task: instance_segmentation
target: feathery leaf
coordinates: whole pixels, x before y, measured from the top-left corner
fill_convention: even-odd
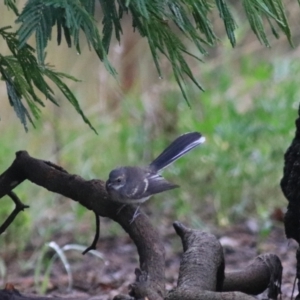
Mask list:
[[[93,16],[95,1],[71,0],[29,0],[18,18],[16,22],[22,24],[17,32],[20,40],[20,47],[21,49],[31,36],[35,32],[38,62],[44,65],[45,55],[45,49],[49,40],[51,39],[52,27],[57,23],[57,38],[58,44],[60,44],[62,35],[61,33],[63,28],[65,38],[69,47],[73,44],[80,54],[80,48],[79,33],[82,29],[86,37],[88,45],[93,47],[98,56],[110,73],[115,76],[116,72],[106,57],[110,39],[106,40],[106,44],[104,46],[95,21]],[[118,26],[118,33],[120,30],[120,26]]]
[[[81,116],[85,123],[87,123],[92,130],[97,134],[97,132],[90,122],[86,117],[81,109],[78,101],[74,95],[68,87],[61,79],[63,77],[68,77],[66,78],[73,79],[69,75],[65,76],[65,74],[63,73],[59,73],[55,72],[49,68],[44,68],[43,73],[52,81],[53,81],[60,90],[75,109]]]
[[[75,96],[62,80],[61,78],[66,78],[74,81],[78,81],[77,79],[70,75],[54,71],[46,65],[39,65],[34,53],[34,49],[30,46],[26,44],[20,49],[16,33],[7,31],[11,28],[9,27],[0,28],[0,35],[6,43],[12,55],[4,56],[0,54],[0,71],[2,78],[5,82],[10,103],[13,107],[18,117],[26,130],[28,130],[27,125],[27,119],[34,127],[34,124],[31,113],[35,119],[39,118],[41,112],[40,107],[44,106],[43,102],[34,90],[39,89],[45,97],[55,104],[58,105],[52,90],[45,80],[45,76],[52,79],[52,80],[63,93],[80,114],[88,125],[95,130],[84,115]]]
[[[12,10],[17,16],[19,15],[18,10],[15,4],[15,0],[4,0],[4,4],[6,5],[8,9],[12,9]]]

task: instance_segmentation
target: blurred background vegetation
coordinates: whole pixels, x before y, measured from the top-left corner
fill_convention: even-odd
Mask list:
[[[186,102],[175,81],[168,63],[162,59],[164,77],[160,79],[155,68],[146,40],[140,38],[138,33],[132,31],[130,20],[124,20],[124,34],[120,43],[112,41],[109,58],[119,74],[117,81],[106,71],[94,52],[83,46],[81,55],[77,54],[75,49],[69,49],[65,43],[58,48],[54,40],[48,47],[46,60],[55,66],[57,70],[71,74],[82,82],[69,82],[69,86],[78,98],[83,110],[97,131],[98,136],[86,125],[71,106],[57,93],[60,108],[48,103],[43,111],[41,118],[36,124],[36,129],[31,128],[26,132],[8,103],[5,84],[0,82],[1,104],[0,138],[0,167],[2,173],[11,164],[17,150],[27,150],[32,156],[57,163],[70,172],[88,179],[98,178],[105,181],[110,170],[121,165],[146,165],[178,135],[190,131],[199,131],[208,138],[205,144],[177,162],[165,171],[164,176],[182,187],[155,197],[144,206],[154,223],[160,226],[169,226],[173,220],[178,219],[193,227],[227,226],[251,218],[257,219],[261,230],[270,225],[270,216],[277,207],[284,209],[287,203],[282,194],[279,184],[282,174],[284,153],[293,138],[294,126],[300,99],[299,80],[300,65],[299,6],[295,1],[285,1],[295,47],[291,48],[285,36],[276,40],[269,32],[268,36],[272,48],[263,48],[250,29],[237,5],[231,4],[238,24],[236,49],[232,49],[224,30],[224,26],[217,15],[213,22],[220,41],[217,47],[208,50],[209,55],[203,58],[204,64],[191,59],[190,65],[195,76],[204,88],[204,93],[191,84],[187,87],[190,108]],[[30,205],[30,209],[19,215],[0,240],[1,252],[12,255],[27,247],[40,248],[45,242],[65,233],[71,233],[77,242],[88,244],[92,241],[94,230],[93,214],[75,202],[49,192],[28,182],[24,182],[14,190],[25,204]],[[102,219],[101,237],[124,233],[115,223]],[[14,25],[14,15],[1,3],[0,7],[1,15],[1,26]],[[0,220],[4,219],[14,207],[12,201],[6,197],[1,199]],[[0,44],[0,53],[5,53],[4,44]]]

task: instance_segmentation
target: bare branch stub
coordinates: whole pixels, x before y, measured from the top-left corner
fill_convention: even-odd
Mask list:
[[[249,295],[256,295],[261,293],[269,287],[269,299],[277,299],[280,292],[282,269],[281,263],[278,257],[273,254],[266,254],[258,257],[247,267],[241,271],[231,272],[226,272],[224,277],[224,260],[222,247],[217,239],[214,235],[185,227],[178,221],[173,224],[177,233],[180,237],[182,241],[184,252],[181,260],[177,287],[168,293],[166,300],[182,300],[186,299],[193,300],[221,300],[228,299],[245,300],[256,299]]]
[[[196,295],[200,290],[205,291],[221,291],[224,278],[224,259],[222,247],[220,243],[215,236],[209,233],[188,228],[179,222],[175,222],[173,225],[176,231],[182,240],[184,252],[181,259],[177,288],[175,289],[175,293],[178,292],[183,296],[185,292],[192,293],[193,290]]]
[[[281,294],[281,285],[282,267],[281,262],[277,255],[273,254],[262,254],[254,259],[248,266],[241,270],[233,271],[225,273],[225,279],[223,287],[223,291],[238,291],[249,294],[253,295],[257,295],[269,288],[269,299],[277,299],[278,295]]]

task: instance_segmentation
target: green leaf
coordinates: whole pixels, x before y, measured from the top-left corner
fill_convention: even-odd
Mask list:
[[[19,23],[23,23],[17,32],[20,40],[19,48],[22,48],[33,33],[35,32],[36,39],[37,53],[38,59],[41,64],[45,63],[44,62],[45,56],[45,49],[49,40],[51,39],[51,32],[53,24],[52,14],[53,14],[50,7],[46,5],[45,1],[39,0],[29,0],[25,6],[22,12],[15,22]]]
[[[9,101],[11,105],[14,109],[18,118],[19,118],[24,127],[27,132],[28,130],[27,125],[26,116],[28,116],[28,113],[21,101],[20,95],[19,95],[12,78],[10,76],[0,64],[0,71],[2,75],[5,80]]]
[[[121,21],[125,13],[131,16],[133,29],[137,29],[141,36],[147,39],[154,63],[160,77],[162,77],[161,64],[161,54],[167,57],[172,67],[176,79],[185,99],[188,99],[185,90],[185,79],[189,78],[197,87],[203,89],[194,77],[189,66],[186,61],[186,55],[200,60],[197,53],[207,54],[207,47],[214,46],[218,40],[212,25],[213,10],[217,9],[222,20],[229,40],[232,46],[236,45],[235,32],[237,25],[230,10],[230,2],[226,0],[99,0],[101,8],[102,22],[102,38],[99,32],[94,16],[95,12],[95,0],[28,0],[25,6],[17,20],[21,25],[18,31],[21,48],[25,45],[29,37],[35,34],[38,62],[44,64],[46,46],[51,37],[53,26],[57,24],[57,42],[61,44],[62,32],[69,47],[74,46],[79,54],[81,49],[80,32],[84,33],[88,46],[95,51],[109,73],[116,77],[116,71],[111,64],[108,58],[109,48],[114,35],[120,43],[122,31]],[[276,39],[282,31],[292,46],[291,33],[283,5],[281,0],[243,0],[242,3],[249,23],[252,30],[263,45],[270,46],[266,33],[266,25],[270,27]],[[196,54],[186,47],[187,41],[196,47]],[[9,6],[14,4],[13,0],[4,2]],[[44,87],[45,93],[48,89]]]
[[[59,78],[64,77],[70,78],[69,74],[66,77],[64,73],[57,73],[53,71],[49,68],[44,68],[43,72],[47,77],[53,81],[60,90],[75,109],[81,116],[85,123],[87,123],[92,130],[97,134],[97,132],[90,122],[86,117],[81,109],[78,101],[74,95],[65,83]]]
[[[91,15],[94,15],[95,9],[95,0],[82,0],[80,1],[83,6],[84,6],[86,11]]]
[[[4,0],[4,4],[6,5],[8,9],[12,9],[14,13],[18,16],[19,15],[18,10],[15,4],[15,0]]]
[[[275,17],[274,18],[274,19],[278,26],[285,34],[291,46],[293,46],[292,37],[286,14],[283,6],[281,0],[264,0],[266,1],[266,5]],[[275,30],[270,21],[270,25],[272,29],[273,33],[276,38],[279,38],[279,33]]]
[[[58,27],[57,34],[57,40],[59,45],[61,41],[61,29],[63,29],[65,38],[69,48],[73,43],[80,54],[80,49],[79,32],[83,31],[87,39],[87,44],[92,46],[100,59],[103,62],[109,73],[115,76],[116,72],[110,63],[107,57],[107,52],[109,47],[111,31],[106,27],[105,46],[103,43],[98,30],[97,25],[93,16],[95,1],[63,0],[54,0],[50,1],[38,0],[29,0],[18,18],[16,22],[22,24],[17,32],[20,40],[20,48],[22,48],[34,32],[35,33],[37,53],[38,60],[40,64],[44,64],[45,56],[45,49],[51,37],[52,32],[52,28],[56,23]],[[120,31],[120,26],[115,17],[115,26],[118,26],[118,34]]]
[[[268,47],[270,47],[270,45],[267,38],[263,24],[262,18],[261,16],[261,12],[252,0],[243,0],[243,3],[251,28],[261,43]]]
[[[44,65],[43,66],[39,65],[35,57],[33,48],[26,44],[20,49],[19,47],[19,41],[16,37],[16,34],[6,30],[9,28],[0,28],[0,34],[6,42],[12,54],[13,55],[4,56],[0,55],[0,71],[2,78],[6,83],[9,100],[25,129],[28,130],[27,125],[27,119],[34,125],[31,113],[35,119],[39,118],[41,112],[40,107],[44,106],[43,102],[34,90],[39,89],[45,97],[55,104],[58,105],[52,90],[45,80],[45,76],[51,79],[58,87],[81,115],[86,123],[88,123],[95,132],[95,130],[84,115],[75,96],[61,79],[61,78],[65,78],[77,81],[73,76],[51,70],[51,69]]]
[[[235,47],[236,43],[235,35],[234,32],[237,28],[237,26],[226,3],[225,0],[216,0],[217,7],[219,11],[221,19],[222,18],[223,19],[227,35],[229,39],[232,46],[233,47]]]
[[[103,34],[103,39],[102,39],[104,47],[106,50],[106,52],[108,52],[110,43],[112,36],[113,32],[113,28],[115,31],[115,35],[117,40],[120,42],[120,36],[122,33],[122,28],[120,22],[120,18],[122,17],[118,14],[116,6],[115,1],[107,0],[99,0],[103,14],[103,22],[102,20],[103,28],[102,32]]]

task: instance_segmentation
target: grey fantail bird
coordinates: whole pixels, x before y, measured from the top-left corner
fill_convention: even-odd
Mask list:
[[[190,151],[197,146],[205,142],[205,138],[199,132],[191,132],[180,136],[176,139],[147,167],[139,167],[125,166],[117,168],[111,171],[109,175],[109,178],[106,183],[106,189],[112,200],[124,204],[140,204],[149,199],[152,195],[179,187],[178,185],[169,182],[159,174],[163,169]]]

